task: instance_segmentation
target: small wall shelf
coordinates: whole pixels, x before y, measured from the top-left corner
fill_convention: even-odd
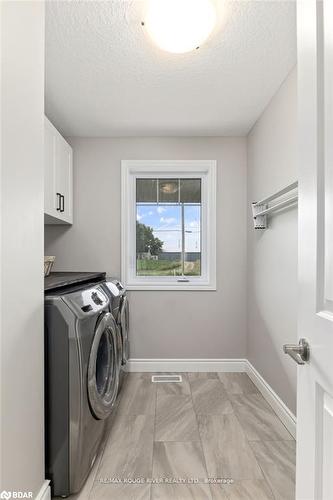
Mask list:
[[[267,217],[268,215],[280,210],[297,204],[298,200],[298,181],[296,181],[291,184],[280,190],[274,194],[269,196],[265,198],[260,201],[252,203],[252,211],[255,229],[265,229],[268,227],[267,222]],[[291,193],[289,197],[284,197],[284,195],[289,195],[287,194]],[[275,201],[277,202],[270,205],[270,203]]]

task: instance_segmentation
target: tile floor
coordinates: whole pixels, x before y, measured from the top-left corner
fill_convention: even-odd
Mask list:
[[[151,383],[151,373],[131,373],[126,380],[116,409],[110,423],[110,432],[104,448],[82,492],[76,496],[75,500],[191,500],[294,500],[295,454],[295,441],[260,394],[247,375],[243,373],[182,373],[183,383]],[[112,478],[133,480],[137,478],[183,478],[185,484],[128,484],[109,482]],[[207,484],[207,478],[229,478],[233,480],[233,484]],[[198,484],[188,484],[192,479],[198,479]]]

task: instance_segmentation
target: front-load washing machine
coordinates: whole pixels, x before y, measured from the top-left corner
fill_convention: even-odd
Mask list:
[[[106,420],[111,413],[117,396],[119,383],[119,359],[117,341],[117,325],[110,311],[109,298],[101,286],[92,284],[60,291],[52,291],[45,296],[46,398],[46,468],[47,476],[51,481],[52,492],[54,496],[67,496],[80,490],[90,471],[101,445],[106,428]]]
[[[116,321],[121,337],[121,359],[120,376],[119,387],[120,389],[126,374],[126,366],[129,356],[129,304],[126,289],[118,279],[108,278],[101,285],[108,295],[110,300],[110,309]]]

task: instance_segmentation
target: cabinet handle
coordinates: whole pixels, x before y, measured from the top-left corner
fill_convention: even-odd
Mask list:
[[[65,198],[64,195],[61,195],[61,207],[60,211],[63,212],[65,211],[65,200],[64,202]]]
[[[58,192],[56,193],[57,197],[57,206],[56,210],[59,211],[61,211],[61,197],[62,195]]]

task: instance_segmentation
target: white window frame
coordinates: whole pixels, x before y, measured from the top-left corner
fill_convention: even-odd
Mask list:
[[[216,160],[128,160],[122,160],[121,165],[122,183],[121,187],[122,195],[121,213],[122,243],[122,279],[128,290],[216,290]],[[185,283],[172,276],[151,276],[145,277],[136,275],[136,178],[201,178],[201,232],[202,243],[201,250],[201,276],[185,276],[189,281]]]

